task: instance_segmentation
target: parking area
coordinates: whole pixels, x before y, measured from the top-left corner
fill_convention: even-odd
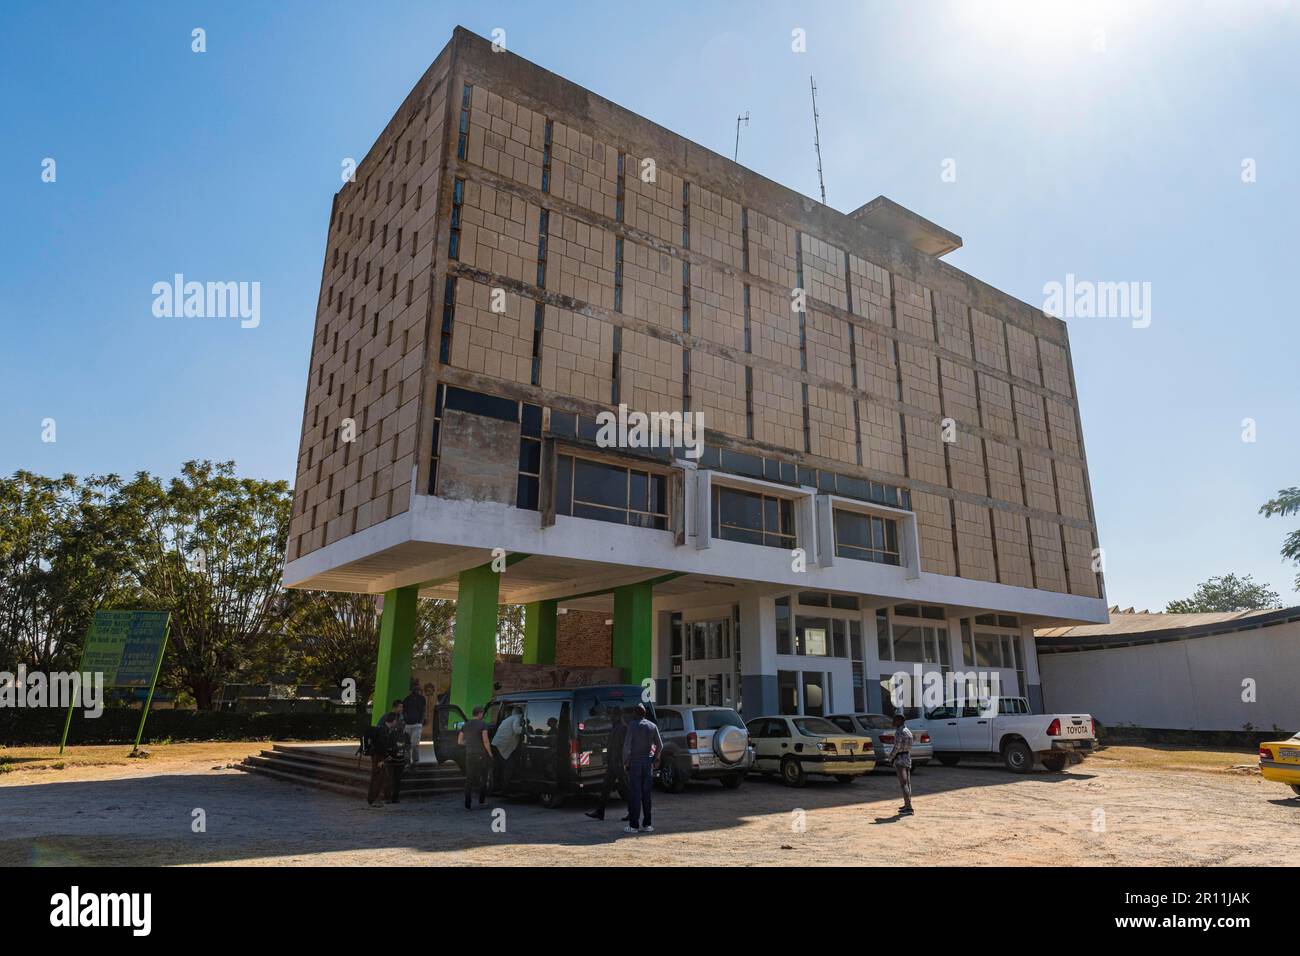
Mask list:
[[[58,762],[43,751],[0,751],[0,833],[0,864],[504,865],[841,864],[912,865],[1278,865],[1300,860],[1300,799],[1257,776],[1251,755],[1111,747],[1064,773],[1015,776],[992,764],[918,768],[914,776],[916,817],[898,819],[898,790],[892,774],[878,772],[847,787],[815,779],[802,789],[753,778],[733,792],[714,784],[692,784],[682,795],[655,794],[655,834],[624,835],[615,812],[603,823],[586,818],[581,801],[551,811],[525,800],[498,801],[493,809],[464,812],[455,796],[442,796],[372,811],[361,801],[245,774],[229,766],[266,744],[177,744],[156,748],[148,761],[125,761],[119,748],[87,748]]]

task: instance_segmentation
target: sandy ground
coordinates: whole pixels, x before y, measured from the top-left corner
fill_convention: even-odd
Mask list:
[[[124,748],[80,748],[59,760],[47,749],[0,749],[0,864],[472,865],[476,864],[549,865],[693,864],[1212,865],[1294,865],[1300,858],[1300,803],[1287,788],[1260,779],[1251,754],[1111,746],[1063,774],[1012,775],[992,764],[918,768],[914,776],[916,817],[896,818],[899,797],[894,775],[881,772],[847,786],[814,780],[801,790],[753,777],[737,792],[701,783],[678,795],[655,794],[655,834],[625,836],[614,812],[604,824],[584,817],[582,801],[549,812],[526,800],[497,801],[503,815],[487,809],[466,813],[455,796],[442,796],[369,811],[362,802],[244,773],[228,767],[266,744],[238,744],[182,744],[154,747],[148,760],[126,760]],[[195,809],[205,811],[206,833],[192,830]]]

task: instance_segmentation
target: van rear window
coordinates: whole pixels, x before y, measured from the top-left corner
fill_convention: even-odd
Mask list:
[[[717,710],[699,710],[694,712],[693,717],[696,730],[716,730],[727,726],[744,727],[743,722],[735,711],[727,709]]]

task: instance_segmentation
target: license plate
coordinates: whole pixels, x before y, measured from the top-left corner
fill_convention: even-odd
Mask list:
[[[1279,748],[1279,759],[1283,759],[1300,760],[1300,749],[1294,748]]]
[[[1090,732],[1090,728],[1086,725],[1081,725],[1069,724],[1064,727],[1065,736],[1087,736]]]

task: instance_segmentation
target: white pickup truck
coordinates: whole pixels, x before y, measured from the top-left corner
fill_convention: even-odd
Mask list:
[[[1036,758],[1047,770],[1060,771],[1076,756],[1080,758],[1095,747],[1095,728],[1091,716],[1086,714],[1032,714],[1026,699],[1018,697],[1000,697],[995,703],[949,703],[925,712],[924,719],[908,720],[908,726],[916,732],[924,728],[930,735],[936,759],[946,766],[955,765],[964,754],[1000,756],[1008,769],[1021,773],[1030,772]]]

